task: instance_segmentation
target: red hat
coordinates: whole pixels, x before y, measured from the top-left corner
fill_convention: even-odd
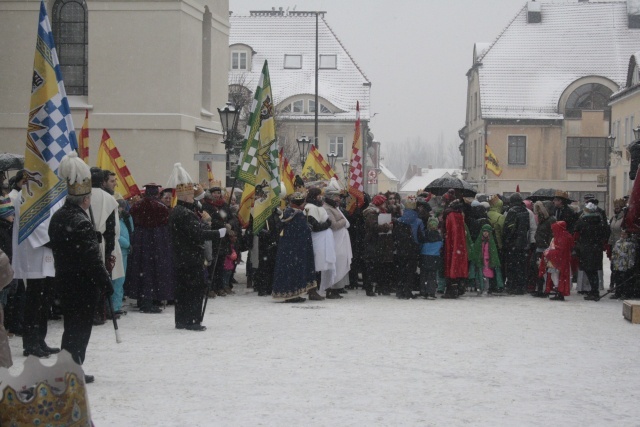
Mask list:
[[[379,206],[383,205],[386,201],[387,199],[383,195],[379,194],[373,198],[372,202],[375,206]]]

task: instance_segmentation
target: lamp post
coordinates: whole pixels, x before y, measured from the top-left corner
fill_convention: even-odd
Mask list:
[[[332,171],[333,170],[335,166],[336,161],[338,156],[335,152],[331,152],[327,154],[329,166],[331,167]]]
[[[607,144],[607,165],[606,188],[606,196],[605,205],[608,211],[610,211],[610,179],[611,157],[612,153],[615,142],[616,137],[610,135],[606,138]]]
[[[634,141],[628,145],[627,150],[629,151],[631,160],[630,163],[629,177],[631,180],[635,180],[638,167],[640,163],[640,126],[633,129],[634,137]]]
[[[225,106],[222,109],[218,108],[218,112],[220,117],[220,122],[222,127],[224,139],[222,142],[225,146],[226,157],[225,188],[228,184],[228,182],[232,173],[231,166],[231,160],[230,155],[232,150],[235,148],[234,145],[240,113],[240,111],[233,103],[227,102]],[[236,179],[234,179],[229,196],[229,203],[236,185]]]
[[[303,136],[300,138],[296,139],[297,144],[298,146],[300,158],[300,162],[301,172],[307,157],[310,147],[310,145],[312,141],[307,136]]]
[[[348,189],[348,182],[349,178],[348,175],[350,171],[350,164],[348,161],[344,161],[342,164],[343,176],[344,176],[345,184],[345,188]]]

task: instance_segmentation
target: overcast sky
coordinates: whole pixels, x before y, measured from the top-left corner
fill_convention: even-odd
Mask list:
[[[492,42],[527,2],[523,0],[301,0],[289,2],[271,3],[264,0],[230,0],[230,10],[237,14],[246,15],[251,10],[294,7],[298,10],[320,10],[328,12],[324,17],[372,83],[371,111],[378,114],[371,120],[371,128],[377,140],[390,145],[420,136],[423,141],[436,140],[441,133],[446,142],[461,143],[456,132],[464,126],[467,88],[466,73],[471,66],[474,42]]]

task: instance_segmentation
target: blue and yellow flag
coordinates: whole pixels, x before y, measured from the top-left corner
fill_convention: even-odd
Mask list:
[[[56,174],[61,159],[70,152],[78,149],[78,145],[51,29],[44,2],[42,0],[40,10],[33,73],[24,167],[27,181],[23,187],[22,196],[24,201],[20,208],[20,216],[18,241],[22,243],[50,214],[50,209],[67,194],[66,183],[58,178]]]
[[[274,116],[275,108],[271,88],[267,61],[265,61],[259,83],[256,89],[251,109],[251,114],[243,145],[243,150],[237,171],[237,178],[249,185],[254,187],[253,218],[253,232],[259,232],[265,225],[266,221],[273,211],[280,203],[280,178],[278,168],[278,149]]]

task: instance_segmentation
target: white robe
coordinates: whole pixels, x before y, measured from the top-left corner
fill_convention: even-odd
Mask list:
[[[118,210],[118,204],[114,197],[102,189],[92,187],[91,207],[95,229],[101,233],[106,232],[106,222],[111,213],[115,211],[115,243],[112,255],[114,255],[116,260],[111,276],[112,280],[124,277],[125,275],[121,249],[119,244],[120,228],[120,224]],[[101,250],[104,260],[105,248],[105,242],[103,238],[101,245]]]
[[[341,281],[349,274],[352,257],[352,248],[350,238],[348,231],[350,224],[339,209],[335,209],[340,216],[346,220],[346,226],[336,230],[332,230],[334,240],[336,256],[336,274],[333,282],[329,287]]]
[[[47,277],[55,277],[55,270],[52,250],[45,246],[49,241],[48,229],[52,215],[64,204],[65,200],[63,199],[54,205],[50,210],[49,217],[36,227],[30,235],[18,245],[18,237],[20,217],[20,209],[22,202],[21,192],[17,196],[14,201],[15,216],[13,231],[13,251],[12,266],[14,270],[14,278],[19,279],[41,279]]]
[[[314,252],[315,270],[321,272],[321,282],[320,291],[324,291],[335,283],[336,267],[336,259],[335,244],[333,236],[333,232],[330,228],[319,232],[312,232],[312,236]],[[305,207],[305,213],[309,216],[313,217],[320,223],[324,223],[328,218],[328,214],[324,208],[309,203]]]

